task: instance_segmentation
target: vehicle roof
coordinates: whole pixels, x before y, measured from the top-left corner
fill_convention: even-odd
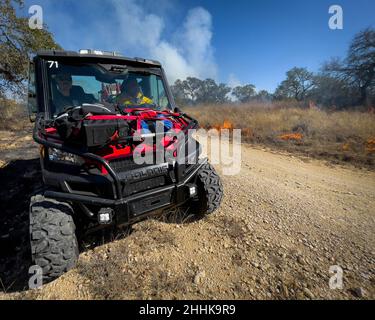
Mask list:
[[[51,57],[59,58],[87,60],[94,60],[103,63],[124,63],[135,66],[145,67],[149,66],[150,67],[161,67],[161,63],[157,61],[148,59],[140,58],[131,58],[123,56],[106,55],[106,54],[101,55],[91,54],[82,54],[78,52],[73,51],[57,50],[43,50],[37,52],[36,57],[45,58],[53,58]]]

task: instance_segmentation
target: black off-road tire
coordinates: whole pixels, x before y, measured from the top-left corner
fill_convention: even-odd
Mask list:
[[[57,278],[69,270],[75,267],[78,260],[79,252],[77,240],[75,232],[75,225],[73,219],[73,208],[67,203],[46,198],[41,195],[36,195],[31,198],[30,209],[30,236],[32,256],[32,263],[42,268],[43,272],[43,283],[47,283]]]
[[[198,200],[195,204],[195,208],[196,213],[201,214],[209,214],[213,213],[217,209],[218,209],[221,203],[223,195],[223,186],[220,178],[216,171],[212,165],[206,162],[200,169],[197,174]]]

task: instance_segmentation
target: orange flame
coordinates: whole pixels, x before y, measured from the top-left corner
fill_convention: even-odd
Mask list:
[[[344,143],[342,146],[342,150],[345,151],[349,151],[350,149],[350,143]]]
[[[370,138],[366,141],[366,145],[365,149],[367,153],[375,153],[375,138]]]
[[[287,134],[279,135],[278,138],[285,141],[292,140],[294,140],[299,141],[303,139],[303,134],[299,133],[291,133]]]
[[[219,131],[219,130],[224,129],[234,130],[233,129],[234,127],[232,123],[228,120],[224,120],[224,122],[221,126],[221,124],[216,124],[211,127],[213,128]]]
[[[233,125],[230,121],[226,120],[225,119],[223,124],[222,129],[227,129],[231,130],[233,129]]]

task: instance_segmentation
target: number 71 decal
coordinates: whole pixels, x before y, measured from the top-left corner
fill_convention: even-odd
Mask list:
[[[52,67],[58,68],[58,61],[48,61],[49,67],[50,68],[54,68]]]

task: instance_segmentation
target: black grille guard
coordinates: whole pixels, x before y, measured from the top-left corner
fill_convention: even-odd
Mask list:
[[[104,158],[92,153],[78,150],[57,142],[48,141],[40,135],[39,131],[42,127],[41,125],[42,117],[37,117],[33,132],[33,140],[44,146],[57,149],[83,158],[92,160],[103,165],[114,182],[115,190],[114,199],[101,198],[77,194],[51,191],[45,191],[46,196],[62,200],[75,201],[90,204],[115,205],[122,204],[134,199],[162,191],[180,187],[186,184],[207,161],[207,158],[199,160],[196,166],[181,182],[138,194],[128,197],[125,200],[122,191],[121,179],[119,176],[111,166]],[[187,117],[192,120],[185,129],[185,133],[190,129],[198,127],[198,122],[194,119]]]

